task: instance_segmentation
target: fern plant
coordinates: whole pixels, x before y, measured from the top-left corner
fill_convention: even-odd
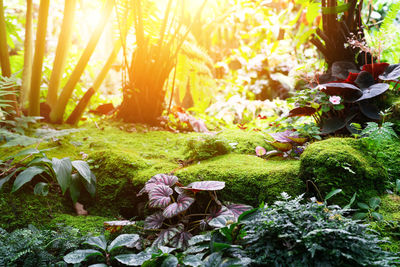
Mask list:
[[[373,151],[378,152],[382,146],[382,145],[398,137],[396,133],[392,128],[394,124],[390,122],[383,122],[380,126],[378,123],[374,122],[368,122],[366,128],[362,130],[361,135],[361,136],[365,137],[364,140],[368,148]]]
[[[16,77],[14,76],[9,77],[5,77],[0,75],[0,122],[4,122],[4,117],[7,115],[11,115],[5,110],[11,110],[9,109],[13,107],[12,102],[12,100],[10,100],[10,96],[15,96],[16,98],[17,92],[12,89],[16,86],[18,81]]]

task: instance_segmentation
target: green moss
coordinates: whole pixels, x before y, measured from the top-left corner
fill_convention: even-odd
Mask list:
[[[400,141],[398,140],[394,140],[396,141],[391,141],[384,145],[383,146],[377,154],[377,160],[384,166],[388,173],[389,180],[393,182],[400,177]]]
[[[203,160],[211,158],[219,155],[223,155],[229,153],[231,149],[230,145],[229,145],[227,140],[219,136],[208,134],[203,134],[203,135],[195,137],[190,138],[186,141],[185,146],[185,150],[186,158],[192,160]]]
[[[237,143],[235,147],[232,152],[242,154],[250,154],[255,155],[255,148],[258,146],[262,146],[268,150],[272,150],[272,148],[265,140],[264,135],[258,132],[247,132],[240,130],[225,130],[217,135],[222,137],[230,143]]]
[[[304,192],[304,183],[298,178],[299,168],[299,161],[267,161],[255,156],[232,154],[227,154],[185,168],[177,171],[176,174],[182,183],[186,184],[190,182],[202,180],[214,180],[226,182],[226,187],[221,191],[218,194],[222,200],[230,201],[258,206],[262,201],[271,202],[284,191],[292,195],[297,195]]]
[[[360,140],[348,138],[331,138],[326,140],[314,143],[308,146],[301,157],[301,178],[305,181],[310,180],[315,183],[323,195],[325,195],[336,187],[344,190],[345,196],[341,194],[334,197],[333,202],[339,204],[346,204],[353,194],[357,191],[358,200],[364,200],[382,193],[384,189],[384,183],[387,179],[387,173],[381,164],[376,161],[365,149]]]
[[[27,226],[29,223],[39,227],[50,222],[55,213],[73,212],[72,202],[68,202],[59,195],[52,192],[45,197],[41,196],[33,195],[33,191],[32,193],[20,191],[12,194],[8,193],[0,193],[0,227],[10,231]]]
[[[395,220],[399,222],[400,225],[400,196],[392,194],[387,194],[380,199],[382,200],[379,211],[385,216],[385,219],[390,220]]]
[[[49,222],[48,227],[54,229],[56,229],[61,226],[69,226],[73,228],[79,229],[81,233],[85,235],[89,233],[96,235],[102,234],[104,232],[104,228],[103,223],[106,221],[112,220],[114,219],[109,217],[91,216],[80,216],[65,214],[55,214],[53,219]]]

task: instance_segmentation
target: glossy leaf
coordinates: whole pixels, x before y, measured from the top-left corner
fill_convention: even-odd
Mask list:
[[[154,176],[146,183],[150,183],[163,184],[169,186],[173,186],[178,181],[178,177],[172,175],[162,174],[158,174]]]
[[[80,160],[76,160],[71,162],[72,165],[85,180],[89,183],[91,183],[91,171],[89,165],[84,161]]]
[[[53,166],[53,170],[55,171],[57,181],[60,186],[62,190],[62,194],[63,192],[63,195],[70,185],[71,181],[72,164],[69,158],[65,158],[61,159],[53,158],[52,161]]]
[[[107,248],[108,252],[112,252],[112,250],[113,250],[120,247],[132,247],[139,239],[140,238],[138,234],[121,234],[114,239]]]
[[[115,259],[119,261],[121,263],[130,266],[142,266],[144,262],[145,262],[151,259],[152,255],[152,253],[151,252],[143,251],[137,254],[123,254],[115,256]]]
[[[369,206],[374,210],[380,205],[381,201],[382,200],[378,197],[373,197],[369,199]]]
[[[84,243],[85,244],[91,245],[99,248],[103,250],[104,251],[106,251],[107,245],[106,239],[105,239],[104,235],[99,235],[101,236],[92,237],[88,238]]]
[[[146,217],[144,227],[146,229],[159,229],[162,225],[165,218],[163,215],[162,211],[158,212]]]
[[[173,194],[173,190],[168,186],[163,184],[159,184],[154,187],[149,193],[149,206],[154,208],[156,207],[163,208],[167,206],[168,206],[171,201],[171,200],[170,196]]]
[[[95,196],[96,188],[96,179],[94,174],[92,172],[91,175],[91,181],[93,182],[89,183],[85,180],[82,181],[84,186],[91,196],[93,197]]]
[[[375,82],[374,78],[371,73],[370,73],[366,71],[361,71],[363,72],[360,72],[355,81],[356,84],[362,89],[367,88],[375,84]]]
[[[324,134],[328,134],[333,133],[345,127],[346,123],[346,121],[338,117],[333,117],[324,121],[322,125],[321,133]]]
[[[225,186],[225,182],[217,181],[202,181],[198,182],[194,182],[190,184],[186,187],[182,187],[182,188],[187,189],[192,189],[200,191],[213,191],[222,190]]]
[[[350,209],[356,198],[357,194],[358,193],[354,193],[349,203],[345,206],[344,207],[343,209]]]
[[[231,203],[233,204],[227,204],[226,207],[234,216],[236,220],[237,220],[240,215],[244,212],[252,209],[252,207],[248,205],[242,204],[235,204]]]
[[[81,183],[79,177],[79,175],[75,173],[76,174],[72,174],[71,179],[71,183],[69,189],[70,195],[73,202],[74,203],[76,203],[78,201],[80,194],[81,187]]]
[[[380,213],[376,212],[372,212],[371,214],[373,218],[377,220],[378,221],[384,220],[383,219],[383,217]]]
[[[183,224],[179,224],[175,227],[176,226],[173,226],[167,229],[161,231],[155,241],[153,242],[152,247],[157,247],[165,245],[167,245],[173,238],[184,230],[184,228]]]
[[[41,167],[37,166],[33,166],[26,169],[17,175],[12,188],[12,192],[14,192],[16,191],[25,184],[29,182],[36,176],[46,171],[45,170],[45,169]]]
[[[321,85],[325,88],[321,90],[321,91],[331,96],[341,96],[346,103],[351,103],[355,101],[361,97],[363,93],[362,92],[359,88],[349,83],[328,83]]]
[[[86,249],[84,250],[76,250],[70,253],[69,253],[63,258],[66,263],[71,264],[76,264],[80,263],[85,260],[90,256],[98,255],[101,256],[102,254],[102,253],[96,250],[90,249]]]
[[[317,112],[317,109],[316,109],[312,107],[298,107],[291,110],[290,111],[288,117],[303,116],[310,116]]]
[[[400,64],[395,64],[387,67],[383,73],[378,77],[382,80],[397,80],[400,76]]]
[[[228,221],[234,222],[235,220],[235,218],[232,214],[231,216],[227,215],[222,215],[220,216],[219,216],[210,220],[208,223],[211,227],[217,228],[221,228],[226,226]]]
[[[187,196],[183,194],[182,194],[178,196],[177,201],[177,202],[171,204],[167,207],[165,208],[163,212],[163,216],[166,218],[171,218],[182,212],[187,210],[195,200],[196,199]]]
[[[49,188],[48,184],[43,182],[40,182],[36,184],[34,188],[34,194],[37,195],[47,196],[49,192]]]
[[[374,63],[372,64],[367,64],[363,65],[362,70],[362,71],[366,71],[370,73],[373,77],[375,80],[389,68],[387,67],[390,67],[388,63]]]
[[[387,91],[389,88],[389,84],[379,83],[377,83],[363,90],[363,95],[356,101],[361,101],[363,100],[372,98],[380,95]]]
[[[360,110],[364,116],[365,115],[368,118],[374,120],[379,120],[380,118],[379,110],[375,105],[371,103],[367,100],[363,100],[365,101],[361,101],[357,102],[359,103]]]
[[[187,266],[196,267],[201,266],[203,262],[202,259],[203,255],[195,254],[197,255],[187,255],[183,258],[182,263]]]
[[[335,195],[343,191],[341,190],[343,189],[335,189],[337,190],[333,190],[326,195],[325,200],[325,201],[329,199]]]
[[[176,248],[180,249],[184,249],[188,248],[189,244],[188,241],[192,238],[192,234],[188,232],[184,231],[177,234],[171,241],[171,245]]]
[[[163,262],[162,261],[161,267],[174,267],[178,266],[178,260],[174,255],[170,255],[168,256],[167,256]]]

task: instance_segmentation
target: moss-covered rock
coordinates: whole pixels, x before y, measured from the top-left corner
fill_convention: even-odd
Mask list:
[[[384,183],[387,179],[387,173],[382,165],[368,153],[360,140],[349,138],[331,138],[326,140],[314,143],[308,146],[301,157],[301,178],[305,181],[309,180],[314,182],[323,195],[325,195],[332,190],[339,188],[345,192],[345,197],[341,194],[334,197],[333,202],[340,204],[346,204],[353,194],[357,191],[358,200],[364,200],[374,196],[380,195],[384,189]]]
[[[393,194],[385,194],[381,199],[382,201],[380,207],[379,212],[383,213],[383,214],[387,220],[394,220],[399,222],[399,227],[400,225],[400,196]]]
[[[223,155],[228,153],[231,151],[231,147],[228,143],[228,141],[220,136],[209,134],[205,134],[200,136],[190,138],[186,141],[185,146],[185,150],[186,158],[190,160],[195,160],[195,161],[208,159],[219,155]]]
[[[263,134],[259,132],[248,132],[240,130],[225,130],[217,135],[223,138],[229,143],[233,144],[234,148],[232,151],[233,153],[244,154],[250,154],[255,155],[255,148],[258,146],[262,146],[268,150],[274,149],[266,142]]]
[[[284,191],[292,195],[297,195],[305,191],[304,183],[298,178],[299,170],[299,161],[267,161],[255,156],[235,154],[226,154],[228,155],[219,156],[206,161],[178,170],[176,173],[182,183],[187,184],[194,181],[209,180],[226,181],[226,186],[222,191],[218,192],[220,199],[230,201],[258,206],[262,201],[271,202]]]

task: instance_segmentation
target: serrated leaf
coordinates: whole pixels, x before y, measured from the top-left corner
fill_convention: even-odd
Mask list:
[[[162,225],[165,218],[163,215],[162,211],[155,213],[147,217],[146,216],[144,227],[146,229],[159,229]]]
[[[90,256],[99,255],[100,255],[101,257],[102,253],[96,250],[91,249],[87,249],[85,250],[76,250],[70,253],[69,253],[63,258],[66,263],[71,264],[75,264],[80,263],[85,260]]]
[[[378,197],[373,197],[371,198],[370,198],[369,202],[369,206],[374,210],[380,205],[381,201],[382,200]]]
[[[130,266],[139,266],[143,265],[144,262],[151,259],[152,255],[152,253],[151,252],[143,251],[137,254],[123,254],[115,256],[116,261],[117,260],[121,263]]]
[[[171,204],[167,207],[165,209],[163,212],[163,216],[166,218],[171,218],[182,212],[187,210],[195,200],[196,199],[187,196],[183,194],[182,194],[178,196],[177,201],[177,202]]]
[[[61,159],[53,158],[52,161],[53,169],[56,175],[56,178],[62,190],[63,195],[71,184],[71,178],[72,166],[71,162],[69,158],[65,158]]]
[[[71,162],[72,165],[85,180],[89,183],[91,183],[91,171],[89,165],[84,161],[80,160],[76,160]]]
[[[225,182],[217,181],[202,181],[198,182],[194,182],[190,184],[186,187],[182,187],[182,188],[191,190],[189,189],[200,191],[213,191],[222,190],[225,186]]]
[[[91,245],[99,248],[103,250],[104,251],[106,251],[107,246],[107,242],[103,234],[99,236],[93,237],[88,238],[84,243],[85,244]]]
[[[40,195],[44,196],[48,195],[49,191],[49,187],[47,183],[41,182],[40,182],[36,184],[34,188],[34,194],[36,195]]]
[[[174,255],[170,255],[167,257],[166,258],[161,265],[161,267],[176,267],[178,264],[178,260]]]
[[[163,184],[159,184],[154,187],[149,193],[149,206],[155,208],[157,207],[162,208],[166,207],[171,202],[171,198],[169,197],[173,194],[173,190],[168,186]]]
[[[13,192],[17,191],[20,187],[29,182],[36,176],[46,171],[44,168],[37,166],[32,166],[19,173],[15,180],[12,188],[12,192]]]
[[[343,189],[335,189],[337,190],[333,190],[326,195],[325,200],[325,201],[329,199],[333,196],[343,191],[341,190]]]
[[[120,235],[114,239],[108,247],[108,252],[110,252],[115,249],[124,246],[129,247],[134,246],[132,245],[140,239],[139,235],[135,234],[122,234]]]

